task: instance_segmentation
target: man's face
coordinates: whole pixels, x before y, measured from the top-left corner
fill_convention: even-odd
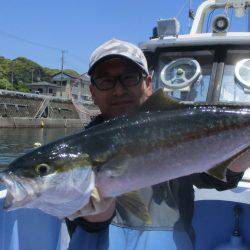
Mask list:
[[[100,90],[91,82],[90,89],[91,93],[95,104],[99,107],[103,116],[107,118],[112,118],[124,114],[135,112],[147,98],[149,96],[152,94],[152,88],[151,77],[147,75],[146,79],[142,78],[141,82],[137,85],[128,87],[124,87],[118,80],[114,88],[107,90]],[[115,58],[103,62],[96,66],[96,68],[92,74],[92,78],[97,78],[105,76],[109,76],[113,77],[120,76],[126,73],[131,73],[138,72],[137,67],[132,63],[124,59]]]

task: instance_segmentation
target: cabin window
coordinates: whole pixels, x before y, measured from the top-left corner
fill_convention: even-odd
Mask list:
[[[219,101],[224,102],[230,102],[249,103],[250,101],[250,62],[250,52],[245,50],[229,50],[226,57],[223,75],[220,93]]]
[[[207,98],[208,89],[211,76],[213,62],[214,56],[214,51],[208,51],[202,50],[200,51],[193,51],[167,52],[160,54],[159,61],[159,68],[158,72],[155,72],[154,80],[157,88],[163,88],[166,93],[172,97],[186,101],[194,101],[205,102]],[[162,77],[166,78],[165,83]],[[171,83],[173,83],[172,89],[171,87]]]

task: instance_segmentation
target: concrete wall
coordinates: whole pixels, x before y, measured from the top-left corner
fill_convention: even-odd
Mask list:
[[[0,117],[0,128],[4,128],[5,127],[10,128],[14,128],[33,127],[38,127],[36,128],[43,127],[51,128],[62,127],[83,127],[83,124],[80,119],[60,119],[42,118],[38,119],[34,118],[21,117],[3,118]]]
[[[81,120],[78,111],[72,101],[68,99],[52,98],[53,97],[48,98],[47,96],[30,94],[17,92],[0,90],[0,128],[7,127],[42,127],[40,126],[49,127],[83,127],[83,125],[89,122],[91,117],[95,115],[92,111],[87,108],[82,110],[82,112],[89,114]],[[46,113],[43,118],[34,118],[41,106],[43,108],[44,100],[50,100],[46,104],[47,106]]]

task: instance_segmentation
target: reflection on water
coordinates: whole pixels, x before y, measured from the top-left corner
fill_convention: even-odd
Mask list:
[[[17,157],[29,151],[34,148],[34,143],[38,142],[42,144],[42,145],[49,142],[61,137],[77,132],[81,130],[80,128],[0,128],[0,164],[5,163],[3,164],[9,163]]]

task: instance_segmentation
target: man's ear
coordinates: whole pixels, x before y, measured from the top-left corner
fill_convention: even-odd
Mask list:
[[[145,78],[146,88],[146,92],[147,96],[150,96],[153,92],[152,82],[152,78],[151,75],[148,75],[146,79]]]
[[[93,101],[95,105],[97,105],[95,95],[95,88],[93,84],[91,83],[89,86],[89,88]]]

